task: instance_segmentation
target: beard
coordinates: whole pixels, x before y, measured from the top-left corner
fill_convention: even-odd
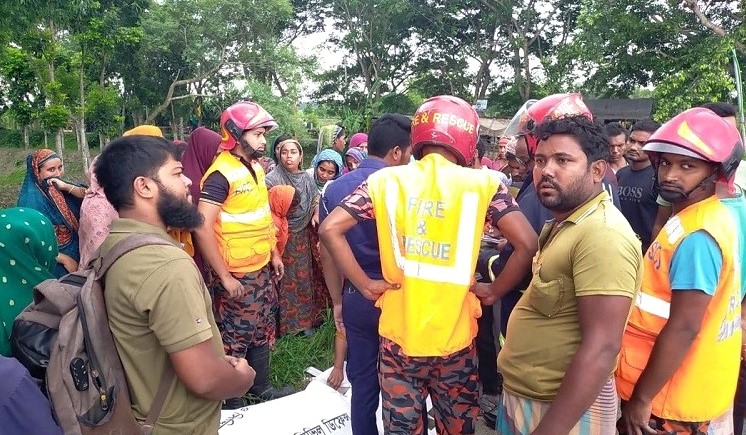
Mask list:
[[[538,197],[541,204],[552,212],[563,213],[571,211],[577,208],[589,199],[589,194],[587,194],[587,185],[592,183],[584,177],[576,180],[566,189],[561,188],[556,182],[543,176],[536,187]],[[545,195],[540,192],[540,186],[544,183],[550,183],[554,190],[552,195]]]
[[[170,191],[160,183],[158,182],[160,193],[156,206],[159,216],[165,225],[169,228],[178,229],[193,230],[201,226],[204,220],[203,215],[198,212],[197,208],[186,196],[182,198]]]

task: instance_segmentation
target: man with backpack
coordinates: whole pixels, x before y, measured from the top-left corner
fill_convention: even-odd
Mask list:
[[[199,226],[203,219],[189,197],[190,180],[183,175],[177,148],[170,142],[161,138],[135,135],[115,140],[108,145],[99,158],[95,171],[107,197],[119,214],[101,248],[104,257],[121,241],[144,234],[151,235],[168,243],[147,245],[122,255],[108,270],[103,281],[105,290],[104,294],[110,326],[126,377],[133,412],[138,420],[144,420],[153,404],[163,400],[162,410],[154,426],[155,434],[217,434],[222,399],[244,395],[253,384],[255,373],[245,359],[225,355],[220,335],[211,310],[211,300],[199,272],[191,258],[168,235],[166,230],[174,228],[191,230]],[[163,397],[159,397],[159,385],[174,372],[176,378]]]

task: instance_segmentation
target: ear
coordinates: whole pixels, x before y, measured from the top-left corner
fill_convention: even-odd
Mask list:
[[[392,148],[389,152],[391,156],[395,161],[400,161],[402,154],[403,156],[403,152],[400,146],[396,144],[396,146]]]
[[[133,190],[135,195],[147,199],[152,199],[155,195],[157,188],[156,183],[151,179],[147,177],[141,176],[136,178],[133,182]]]
[[[594,183],[600,183],[603,179],[605,175],[607,167],[607,162],[604,160],[598,160],[591,163],[591,173]]]

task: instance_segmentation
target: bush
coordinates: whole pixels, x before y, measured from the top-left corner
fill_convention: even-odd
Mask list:
[[[23,136],[21,130],[9,129],[0,127],[0,147],[5,148],[23,148]],[[44,130],[38,129],[33,129],[29,131],[29,141],[31,149],[40,149],[44,147]],[[66,150],[75,149],[77,148],[76,136],[74,132],[70,131],[64,131],[64,141]],[[90,149],[97,148],[99,142],[97,133],[93,132],[87,132],[86,136]],[[49,131],[47,136],[49,148],[54,148],[54,133]]]

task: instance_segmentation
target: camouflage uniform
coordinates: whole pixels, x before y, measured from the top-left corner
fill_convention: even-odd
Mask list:
[[[426,434],[426,423],[423,419],[423,409],[426,397],[430,395],[432,402],[437,434],[474,434],[478,411],[478,373],[476,351],[473,345],[444,357],[409,357],[404,354],[400,346],[386,338],[381,338],[379,358],[379,376],[382,395],[382,405],[385,434]]]

